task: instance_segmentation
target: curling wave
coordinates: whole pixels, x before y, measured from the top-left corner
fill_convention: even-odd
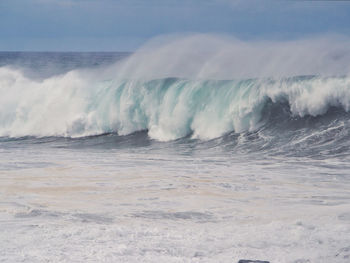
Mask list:
[[[345,76],[341,77],[326,77],[312,76],[281,78],[265,78],[222,80],[195,80],[180,78],[168,78],[148,80],[113,79],[101,81],[93,74],[82,71],[74,71],[42,80],[32,80],[27,78],[19,71],[3,67],[0,71],[0,137],[47,136],[81,137],[109,133],[124,135],[147,129],[149,137],[161,141],[168,141],[188,136],[204,140],[215,138],[231,132],[239,133],[247,131],[254,131],[270,122],[273,115],[280,115],[281,107],[272,107],[271,105],[287,104],[288,118],[302,118],[306,116],[320,116],[325,114],[332,108],[339,108],[348,113],[350,106],[350,78]]]

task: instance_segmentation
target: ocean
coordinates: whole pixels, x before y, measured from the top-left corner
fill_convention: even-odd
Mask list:
[[[0,262],[237,262],[241,259],[265,260],[273,263],[350,262],[350,78],[345,74],[302,74],[278,77],[253,76],[216,78],[211,74],[200,74],[192,78],[182,74],[152,76],[147,70],[157,73],[156,60],[142,58],[146,66],[141,70],[134,66],[141,64],[134,53],[108,52],[81,53],[77,52],[0,52]],[[141,72],[136,78],[124,72]],[[163,63],[162,68],[167,70],[168,64]],[[195,58],[186,56],[189,61]]]

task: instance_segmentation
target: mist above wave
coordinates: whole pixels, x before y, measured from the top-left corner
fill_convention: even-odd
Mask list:
[[[155,38],[147,43],[126,60],[120,63],[113,68],[118,78],[125,78],[150,79],[172,77],[195,79],[229,79],[279,77],[287,77],[305,75],[320,75],[324,76],[345,75],[350,72],[350,39],[339,37],[319,37],[311,39],[305,39],[290,41],[242,41],[231,37],[200,34],[188,36],[171,36]]]

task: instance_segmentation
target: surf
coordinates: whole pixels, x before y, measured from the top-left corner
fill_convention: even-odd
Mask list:
[[[339,108],[348,113],[350,106],[350,79],[347,74],[350,70],[350,52],[348,40],[336,41],[331,38],[325,38],[280,42],[247,42],[227,37],[207,35],[175,36],[154,39],[136,51],[113,64],[105,67],[79,68],[41,78],[31,78],[24,69],[7,66],[0,67],[0,136],[16,138],[26,136],[46,137],[51,136],[76,138],[111,133],[125,135],[145,130],[150,138],[160,141],[169,141],[187,137],[194,139],[209,140],[232,133],[254,132],[271,123],[271,116],[280,114],[281,107],[275,107],[275,112],[268,110],[271,105],[287,105],[288,119],[323,116],[332,108]]]
[[[162,141],[167,141],[189,136],[205,140],[216,138],[230,132],[254,131],[267,123],[264,114],[268,103],[287,103],[291,116],[299,117],[324,115],[331,107],[337,107],[349,112],[350,102],[350,79],[346,77],[331,77],[323,78],[314,76],[279,79],[207,80],[192,80],[176,78],[157,79],[144,81],[138,80],[120,80],[90,81],[81,72],[73,72],[40,81],[34,81],[26,78],[20,72],[2,68],[0,72],[2,82],[1,93],[0,135],[12,137],[29,136],[52,136],[81,137],[113,132],[123,135],[146,129],[151,138]]]

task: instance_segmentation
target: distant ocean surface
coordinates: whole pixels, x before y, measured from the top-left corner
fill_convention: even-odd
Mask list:
[[[297,75],[281,77],[213,78],[191,78],[184,76],[141,77],[137,78],[116,74],[129,70],[134,63],[132,53],[104,52],[87,53],[17,52],[0,52],[0,262],[236,262],[240,259],[261,259],[273,263],[350,262],[350,77],[343,74],[326,76],[314,74]],[[151,67],[154,61],[144,59],[145,68]],[[126,61],[127,66],[117,66]]]

